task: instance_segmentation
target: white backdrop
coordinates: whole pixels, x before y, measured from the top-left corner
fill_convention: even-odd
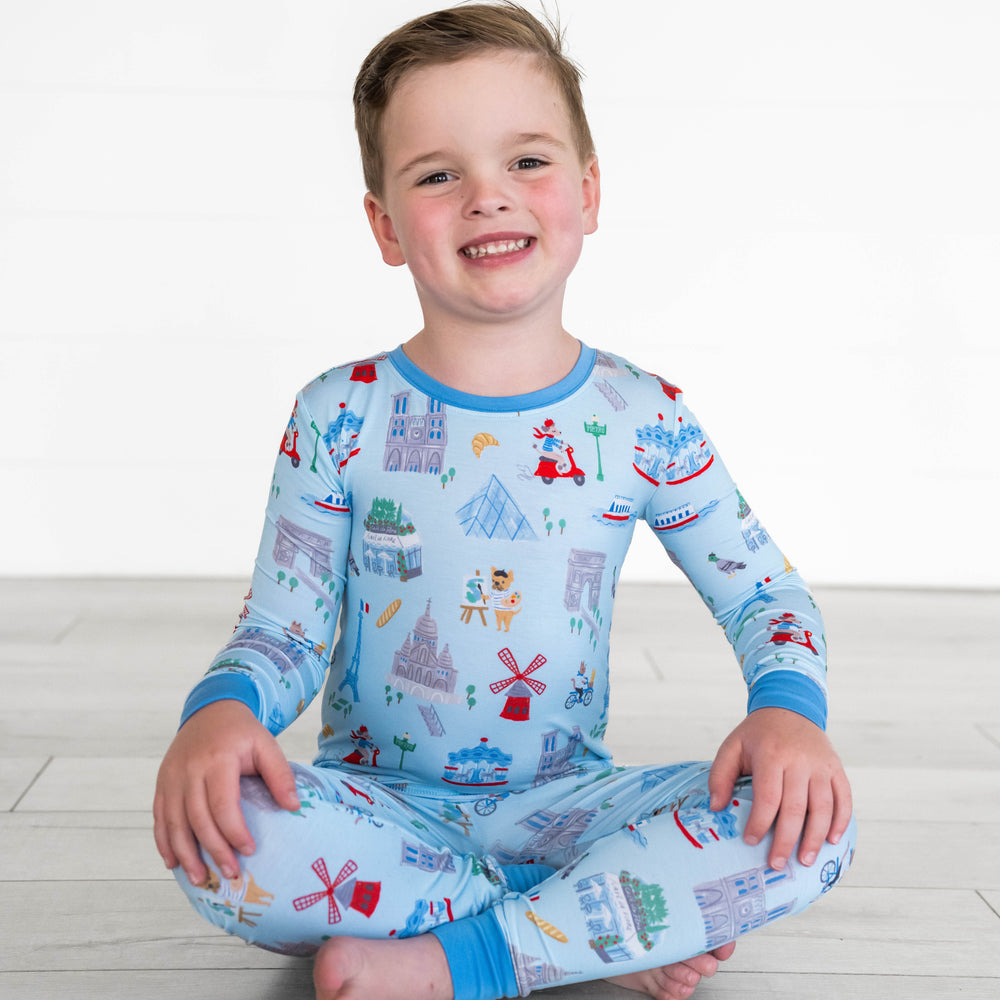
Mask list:
[[[811,582],[951,586],[998,586],[996,408],[1000,318],[1000,5],[992,0],[711,1],[560,0],[571,53],[587,70],[585,93],[602,164],[604,198],[600,231],[590,239],[568,295],[567,328],[589,343],[613,348],[683,387],[756,511]],[[354,74],[367,49],[386,31],[432,5],[425,0],[0,0],[0,574],[159,574],[191,577],[249,573],[277,447],[296,388],[329,365],[394,346],[419,328],[419,317],[407,274],[384,267],[367,230],[349,100]],[[675,572],[642,528],[623,579],[676,579]]]

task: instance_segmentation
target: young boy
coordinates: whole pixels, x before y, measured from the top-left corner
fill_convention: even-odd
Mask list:
[[[327,371],[300,392],[279,450],[252,588],[233,637],[187,700],[180,729],[161,766],[154,806],[157,847],[197,909],[213,922],[265,948],[315,957],[316,998],[489,998],[526,994],[537,987],[603,977],[658,998],[682,998],[732,953],[734,937],[806,906],[836,883],[854,853],[849,783],[825,735],[825,644],[820,616],[805,587],[739,493],[677,386],[582,344],[561,327],[563,295],[586,235],[596,230],[601,180],[574,70],[556,36],[520,7],[507,3],[464,6],[417,19],[381,41],[362,66],[354,93],[371,228],[386,264],[409,266],[423,313],[423,329],[393,351]],[[749,688],[748,714],[709,762],[616,768],[602,739],[609,715],[608,634],[618,573],[637,518],[646,520],[727,632]],[[322,691],[324,725],[314,766],[289,765],[274,739]]]

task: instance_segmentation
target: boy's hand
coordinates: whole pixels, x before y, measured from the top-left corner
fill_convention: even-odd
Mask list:
[[[201,884],[208,874],[197,847],[200,842],[226,879],[236,877],[240,869],[233,849],[246,856],[256,848],[240,809],[239,779],[241,775],[260,775],[280,806],[293,812],[300,808],[293,773],[278,743],[245,704],[231,699],[212,703],[196,712],[180,729],[167,752],[159,770],[153,806],[155,841],[168,869],[181,864],[193,886]]]
[[[842,765],[825,733],[811,721],[793,711],[777,708],[761,708],[749,714],[724,741],[715,758],[709,775],[710,807],[714,812],[724,808],[739,775],[752,775],[753,802],[744,833],[744,841],[752,845],[761,841],[774,822],[774,837],[768,860],[772,868],[781,870],[802,833],[798,857],[802,865],[811,866],[825,839],[836,845],[847,828],[852,814],[851,789]]]

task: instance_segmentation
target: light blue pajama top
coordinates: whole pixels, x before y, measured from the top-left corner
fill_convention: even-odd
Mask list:
[[[822,727],[826,720],[825,646],[822,619],[807,589],[739,492],[697,417],[686,407],[680,389],[614,355],[583,346],[574,370],[549,389],[514,397],[473,397],[436,382],[412,364],[401,349],[329,370],[301,390],[280,443],[251,590],[234,634],[188,699],[183,718],[216,699],[241,699],[275,735],[289,725],[316,696],[323,698],[317,763],[334,763],[419,794],[500,793],[608,765],[609,637],[616,584],[637,521],[643,520],[701,596],[732,645],[749,691],[748,710],[771,706],[793,709]]]

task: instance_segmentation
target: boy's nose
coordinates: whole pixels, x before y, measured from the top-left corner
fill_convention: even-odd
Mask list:
[[[501,213],[507,211],[509,207],[505,204],[501,203],[496,204],[482,205],[471,209],[470,214],[474,216],[482,215],[487,216]]]
[[[484,181],[475,182],[469,190],[466,202],[466,213],[470,216],[489,216],[511,210],[513,206],[512,199],[502,185],[492,181]]]

